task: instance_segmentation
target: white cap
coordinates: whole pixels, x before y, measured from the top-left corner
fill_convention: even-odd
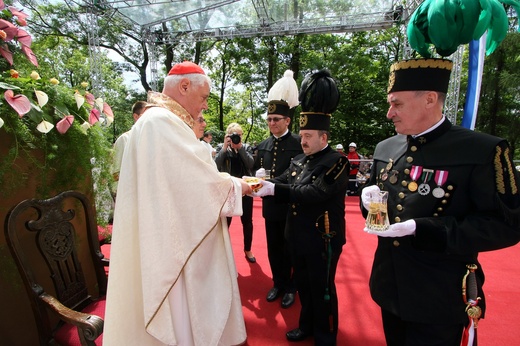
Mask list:
[[[343,150],[344,149],[342,145],[343,144],[337,144],[336,146],[336,150]]]
[[[352,142],[349,144],[349,147],[352,147],[357,148],[357,147],[356,143]]]

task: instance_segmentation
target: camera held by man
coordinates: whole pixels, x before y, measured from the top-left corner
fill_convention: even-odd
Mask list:
[[[241,136],[235,132],[230,135],[227,136],[230,138],[232,143],[235,144],[239,144],[241,141]]]

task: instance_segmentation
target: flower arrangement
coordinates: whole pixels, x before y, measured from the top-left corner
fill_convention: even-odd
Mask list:
[[[20,50],[31,63],[37,67],[38,63],[35,55],[30,48],[31,39],[25,30],[18,27],[26,24],[27,15],[13,7],[5,7],[3,0],[0,0],[0,54],[11,67],[1,73],[0,88],[0,141],[5,144],[0,150],[0,175],[1,197],[5,197],[21,186],[25,186],[28,180],[35,180],[38,188],[36,197],[48,197],[48,193],[71,189],[93,183],[99,186],[105,186],[110,182],[111,176],[109,172],[111,146],[104,133],[113,120],[113,112],[108,104],[88,91],[88,83],[84,82],[75,89],[61,84],[57,78],[42,78],[36,70],[26,75],[13,69],[13,51],[17,51],[16,42],[20,45]],[[91,182],[93,162],[101,173],[94,178],[102,180]]]

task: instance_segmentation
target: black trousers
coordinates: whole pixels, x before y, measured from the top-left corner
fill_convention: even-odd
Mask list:
[[[404,321],[399,317],[387,311],[382,310],[382,315],[383,325],[386,341],[388,346],[460,346],[464,327],[464,324],[427,324],[414,322]]]
[[[285,229],[285,220],[281,221],[275,221],[265,220],[266,237],[268,256],[274,283],[274,287],[289,293],[295,293],[295,288],[292,276],[292,265],[289,247],[284,235]]]
[[[241,217],[241,222],[243,227],[244,251],[251,251],[252,242],[253,236],[253,223],[252,219],[253,215],[253,197],[247,196],[242,196],[242,205],[243,213]],[[228,228],[231,224],[232,218],[228,216],[227,220]]]
[[[308,333],[313,333],[316,346],[331,346],[336,345],[337,334],[338,330],[338,300],[335,283],[335,276],[338,262],[341,252],[332,254],[329,268],[326,253],[302,254],[298,254],[297,249],[294,249],[293,259],[294,269],[294,276],[301,303],[301,310],[299,320],[299,328]]]
[[[348,187],[349,195],[356,195],[358,191],[357,180],[356,181],[356,176],[355,174],[353,175],[349,175],[349,180]]]

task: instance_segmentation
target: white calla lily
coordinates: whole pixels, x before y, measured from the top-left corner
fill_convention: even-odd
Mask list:
[[[104,100],[101,98],[97,98],[95,101],[96,106],[101,110],[103,109],[104,104]]]
[[[54,125],[51,123],[44,120],[38,124],[37,129],[39,132],[43,133],[47,133],[54,128]]]
[[[39,106],[42,107],[46,105],[48,101],[48,95],[44,92],[39,90],[35,90],[36,97],[38,102]]]
[[[108,117],[107,115],[106,120],[105,126],[106,124],[106,126],[110,126],[113,123],[114,119],[113,117]]]
[[[83,104],[84,104],[85,100],[84,96],[78,93],[75,93],[74,95],[78,109],[80,109]]]
[[[81,128],[84,132],[86,134],[88,129],[91,127],[90,123],[87,121],[83,122],[80,126]]]
[[[3,126],[4,122],[4,121],[1,117],[0,119],[0,128]]]

